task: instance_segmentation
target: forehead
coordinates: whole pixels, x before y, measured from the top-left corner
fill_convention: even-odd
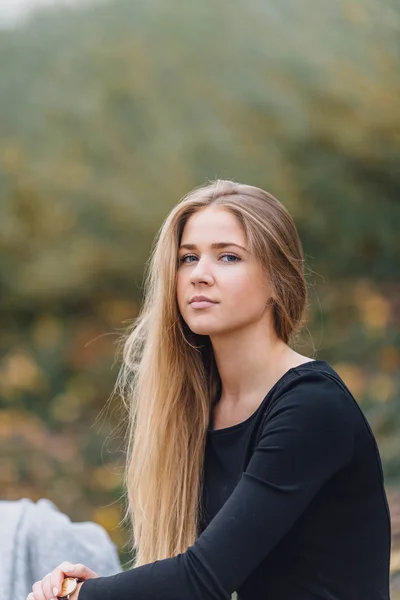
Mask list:
[[[244,230],[238,220],[232,213],[225,209],[217,207],[207,207],[191,215],[185,224],[182,235],[181,244],[188,243],[198,244],[224,240],[244,245],[246,238]]]

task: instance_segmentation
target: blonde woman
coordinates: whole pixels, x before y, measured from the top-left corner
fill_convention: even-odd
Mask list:
[[[390,518],[379,452],[373,434],[354,397],[329,363],[298,354],[291,346],[304,323],[307,295],[302,247],[293,220],[281,203],[269,193],[253,186],[219,180],[190,192],[169,214],[160,231],[148,267],[142,311],[127,335],[124,350],[124,365],[116,384],[126,398],[130,419],[126,483],[135,567],[110,577],[100,577],[86,566],[63,563],[35,585],[27,600],[47,600],[68,593],[71,600],[229,600],[235,590],[240,600],[311,600],[389,600]],[[70,587],[61,591],[63,578]]]

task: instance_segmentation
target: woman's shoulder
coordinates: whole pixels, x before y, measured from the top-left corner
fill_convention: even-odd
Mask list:
[[[271,444],[275,435],[278,442],[274,441],[273,445],[278,447],[286,444],[291,447],[307,447],[311,449],[315,446],[347,449],[349,458],[353,453],[356,435],[361,424],[362,416],[352,395],[336,371],[325,361],[313,361],[290,369],[281,380],[266,404],[265,410],[261,411],[254,426],[254,438],[253,449],[260,445]]]
[[[312,421],[330,422],[337,419],[341,420],[348,418],[351,414],[356,415],[358,408],[357,402],[348,387],[335,369],[327,362],[323,360],[314,360],[302,364],[291,369],[287,376],[282,379],[281,385],[277,388],[276,393],[270,404],[268,412],[272,413],[277,410],[290,409],[297,414],[305,412]]]
[[[339,392],[350,398],[354,398],[348,387],[342,378],[332,365],[324,360],[312,360],[301,364],[292,368],[289,371],[292,376],[285,381],[284,378],[280,387],[281,392],[285,391],[289,388],[303,389],[307,389],[311,395],[319,395],[321,391],[330,392],[337,396]]]

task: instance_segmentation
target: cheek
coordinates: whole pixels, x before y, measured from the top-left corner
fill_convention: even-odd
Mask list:
[[[187,293],[187,283],[181,273],[178,272],[176,279],[176,293],[178,305],[180,308],[184,301]]]
[[[225,305],[230,309],[235,310],[236,314],[240,312],[258,314],[263,311],[267,298],[267,293],[262,284],[262,279],[248,273],[242,273],[231,280],[224,290],[223,295]]]
[[[242,298],[249,299],[255,295],[260,296],[261,294],[260,283],[250,274],[246,271],[240,272],[239,270],[226,281],[224,283],[224,295],[232,298]]]
[[[185,284],[185,279],[186,279],[183,272],[182,271],[178,271],[176,277],[176,283],[177,293],[181,293]]]

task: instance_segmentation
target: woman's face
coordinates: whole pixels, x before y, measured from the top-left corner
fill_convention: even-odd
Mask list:
[[[216,336],[238,330],[267,318],[266,303],[271,295],[266,277],[259,262],[247,249],[245,233],[236,217],[226,209],[211,206],[197,212],[190,217],[184,227],[179,252],[179,265],[177,275],[177,299],[180,312],[184,320],[193,332],[202,335]],[[193,296],[204,296],[210,299],[212,303],[190,303]],[[214,244],[224,244],[224,247],[213,247]]]

